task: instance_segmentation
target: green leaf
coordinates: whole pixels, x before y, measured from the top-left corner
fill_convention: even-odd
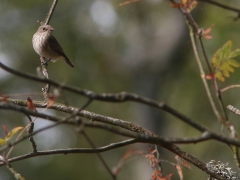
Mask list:
[[[215,76],[217,76],[215,77],[221,81],[225,81],[225,78],[224,78],[222,73],[219,71],[217,72],[216,72]]]
[[[225,77],[229,77],[230,76],[229,71],[225,70],[223,70],[223,74]]]
[[[15,127],[15,128],[11,130],[11,131],[7,133],[6,137],[4,139],[0,138],[0,146],[6,145],[9,140],[20,130],[24,128],[22,127]]]
[[[235,49],[237,50],[232,51],[230,54],[229,58],[233,58],[239,56],[240,54],[240,49]]]
[[[6,141],[9,141],[17,132],[23,128],[24,127],[17,127],[13,129],[9,132],[8,133],[6,137],[5,138]]]
[[[0,138],[0,145],[2,146],[6,144],[8,142],[4,139]]]
[[[240,62],[239,64],[236,60],[232,59],[229,59],[228,62],[231,66],[236,67],[240,67]]]
[[[222,54],[222,59],[225,59],[229,57],[231,52],[232,44],[232,43],[233,42],[229,41],[222,47],[222,51],[221,49],[223,56]]]
[[[216,78],[221,81],[225,81],[225,77],[230,77],[230,73],[232,73],[234,72],[234,68],[240,67],[240,63],[237,62],[234,58],[240,55],[240,49],[237,49],[233,51],[231,50],[232,48],[232,43],[231,41],[227,41],[222,47],[217,50],[213,57],[211,61],[214,69]]]

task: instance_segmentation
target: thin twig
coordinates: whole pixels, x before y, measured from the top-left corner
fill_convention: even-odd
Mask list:
[[[116,180],[116,175],[113,174],[111,170],[108,166],[104,159],[103,158],[100,153],[96,153],[97,156],[103,165],[107,170],[108,172],[111,176],[113,180]],[[92,148],[96,149],[96,147],[92,141],[86,133],[85,131],[81,131],[81,132],[85,138],[91,146]]]
[[[235,20],[239,18],[240,13],[240,9],[234,8],[236,7],[231,7],[220,3],[212,0],[197,0],[199,1],[206,2],[211,4],[222,8],[225,9],[239,13],[238,14],[238,15]]]
[[[50,125],[46,127],[40,129],[34,132],[29,134],[28,136],[24,136],[24,137],[20,139],[15,141],[14,143],[10,144],[9,143],[9,147],[11,147],[11,150],[13,146],[26,139],[27,138],[29,138],[38,133],[54,127],[59,125],[65,122],[67,122],[85,108],[92,102],[92,99],[90,99],[79,109],[78,109],[72,114],[65,118],[61,121],[59,119],[55,118],[55,119],[57,122],[57,123]],[[22,109],[21,112],[24,112],[22,113],[30,115],[33,114],[38,114],[37,112],[29,111],[27,114],[26,109]],[[7,148],[5,148],[0,151],[3,151]],[[10,151],[7,156],[8,157],[10,153]],[[43,117],[44,115],[40,113]],[[32,112],[34,113],[31,113]]]
[[[189,26],[190,34],[191,41],[195,57],[196,60],[198,65],[201,76],[206,92],[212,108],[218,120],[221,122],[222,119],[220,114],[219,113],[215,104],[210,90],[205,77],[205,73],[203,69],[202,64],[199,57],[195,41],[194,36],[194,34],[191,26]]]
[[[225,119],[222,118],[223,121],[224,119],[224,122],[223,122],[226,126],[226,121],[228,121],[228,118],[225,107],[222,97],[221,92],[219,89],[219,87],[217,83],[216,78],[215,78],[211,81],[213,81],[213,83],[215,90],[218,101],[221,108],[224,114]],[[203,44],[202,37],[200,34],[198,37],[201,47],[204,57],[205,60],[209,70],[210,75],[213,75],[214,74],[212,68],[211,68],[209,60],[208,60],[204,45]]]
[[[213,71],[210,65],[210,63],[208,59],[204,45],[203,46],[202,36],[198,36],[198,37],[202,51],[202,52],[204,56],[205,61],[208,67],[210,75],[211,74],[213,74]]]
[[[233,88],[240,88],[240,84],[233,84],[235,85],[231,85],[221,89],[220,91],[223,92]]]
[[[29,115],[25,115],[28,117],[30,125],[27,131],[28,131],[28,135],[29,134],[33,133],[34,127],[34,123]],[[33,136],[30,136],[29,138],[29,142],[30,141],[32,145],[33,151],[32,153],[36,153],[37,151],[37,146],[33,138]]]
[[[229,129],[228,125],[229,127],[230,123],[228,119],[228,117],[224,103],[222,97],[221,90],[219,88],[216,78],[215,78],[212,80],[215,90],[216,93],[215,93],[218,100],[218,102],[223,113],[223,115],[221,119],[222,120],[222,124],[228,127]]]
[[[58,0],[54,0],[48,14],[47,15],[44,22],[45,25],[49,24],[50,21],[56,6],[58,2]]]
[[[213,111],[215,114],[218,120],[221,122],[221,118],[222,120],[220,113],[219,113],[215,104],[210,90],[205,77],[205,73],[203,69],[202,64],[199,57],[195,41],[195,34],[199,36],[199,28],[197,24],[190,13],[183,8],[178,8],[180,12],[184,15],[187,21],[188,27],[190,31],[190,36],[193,49],[195,57],[196,60],[198,65],[201,77],[207,94],[209,100],[212,107]],[[170,0],[170,2],[175,3],[175,1],[174,0]],[[210,66],[209,64],[209,67],[211,70]],[[203,51],[204,53],[204,48]],[[203,45],[202,43],[201,45]]]
[[[228,109],[237,115],[240,116],[240,110],[231,105],[228,105],[227,108]]]
[[[132,144],[136,143],[136,140],[134,139],[130,139],[128,140],[127,140],[115,143],[112,143],[108,145],[102,147],[94,148],[77,148],[59,149],[51,150],[39,151],[36,153],[30,153],[16,157],[8,159],[7,163],[8,162],[14,162],[33,157],[43,156],[47,155],[62,154],[66,155],[67,154],[71,154],[88,153],[98,153],[105,152],[109,150],[111,150],[122,147]],[[6,163],[4,162],[0,162],[0,167],[4,165]]]

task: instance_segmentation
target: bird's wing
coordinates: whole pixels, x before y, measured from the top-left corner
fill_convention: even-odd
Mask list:
[[[49,40],[48,43],[49,41],[49,46],[51,50],[59,54],[59,55],[64,57],[67,58],[62,48],[54,36],[50,36]]]
[[[72,63],[65,54],[62,48],[54,36],[50,36],[49,40],[48,43],[49,41],[49,46],[51,50],[58,54],[60,56],[65,57],[61,60],[64,60],[70,67],[74,68],[74,65]]]

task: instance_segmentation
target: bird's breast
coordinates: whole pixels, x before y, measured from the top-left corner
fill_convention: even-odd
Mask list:
[[[65,58],[57,53],[57,52],[52,49],[51,46],[49,39],[51,37],[47,34],[43,34],[35,33],[32,40],[34,50],[41,56],[47,59],[47,60],[51,59],[52,61],[57,60],[65,60]]]

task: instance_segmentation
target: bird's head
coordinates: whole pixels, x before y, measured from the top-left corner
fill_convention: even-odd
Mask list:
[[[43,25],[39,27],[38,32],[42,34],[46,34],[50,35],[53,33],[51,32],[55,30],[55,29],[49,25]]]

